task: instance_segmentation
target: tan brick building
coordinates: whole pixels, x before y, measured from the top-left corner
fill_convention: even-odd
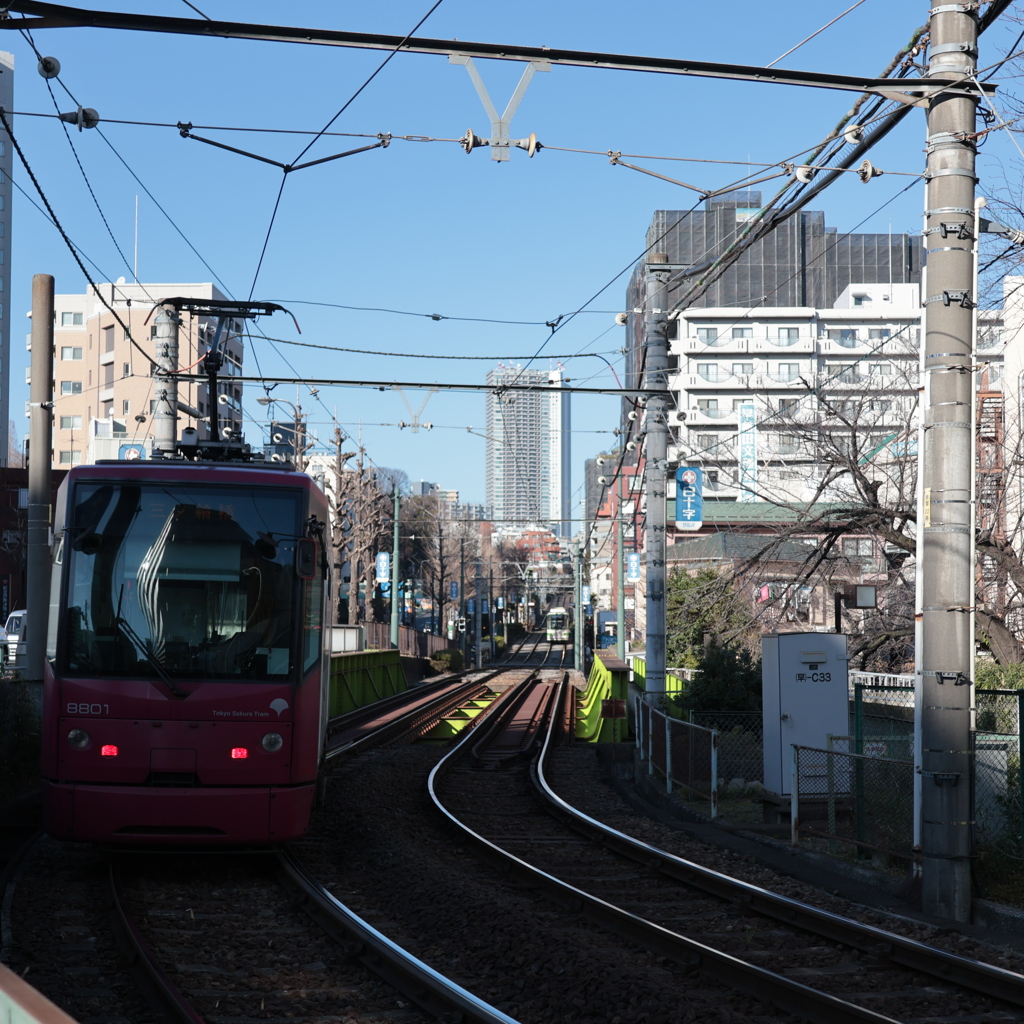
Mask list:
[[[152,420],[158,386],[152,375],[152,362],[131,343],[124,330],[93,289],[82,295],[56,295],[55,302],[53,467],[66,468],[103,459],[150,457]],[[127,283],[123,280],[97,285],[98,291],[130,329],[133,338],[146,353],[154,353],[154,307],[163,299],[178,296],[220,301],[227,298],[210,283]],[[242,374],[244,321],[231,320],[226,324],[220,340],[225,357],[214,407],[219,414],[220,429],[241,435],[242,409],[242,384],[231,379]],[[179,331],[179,369],[189,368],[199,361],[213,339],[217,321],[206,317],[193,317],[186,313]],[[179,402],[200,413],[198,418],[179,407],[179,430],[191,426],[198,427],[200,439],[209,436],[210,399],[208,384],[179,384]]]

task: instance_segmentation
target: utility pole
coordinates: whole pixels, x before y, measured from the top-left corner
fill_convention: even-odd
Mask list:
[[[623,479],[621,471],[617,481],[617,501],[615,505],[616,515],[616,558],[617,566],[616,601],[616,653],[620,660],[625,660],[625,564],[623,514],[624,503],[622,499]]]
[[[478,669],[482,668],[483,662],[482,621],[483,587],[480,563],[478,559],[475,564],[474,603],[475,664]]]
[[[669,397],[667,387],[668,341],[667,334],[667,287],[669,275],[667,254],[658,252],[647,255],[645,318],[645,353],[647,401],[645,422],[647,436],[645,478],[646,504],[646,690],[664,694],[666,688],[666,488]]]
[[[158,308],[155,319],[155,358],[156,374],[155,391],[156,399],[153,417],[153,458],[162,458],[174,455],[177,439],[178,392],[176,379],[171,376],[178,369],[179,363],[178,336],[179,314],[173,305],[165,304]],[[212,393],[208,398],[211,409],[211,423],[219,415],[218,396]]]
[[[582,646],[584,613],[582,605],[582,561],[580,549],[580,543],[577,539],[574,543],[573,560],[574,582],[574,668],[578,671],[583,671],[584,662]]]
[[[972,332],[977,296],[972,294],[974,233],[976,96],[939,93],[928,102],[926,184],[927,293],[923,298],[925,319],[923,448],[918,471],[922,474],[922,512],[918,524],[917,563],[921,644],[916,657],[917,708],[920,724],[922,898],[924,912],[966,923],[971,917],[971,709],[973,702],[973,651],[970,645],[970,622],[975,601],[971,548],[975,519],[971,502],[973,467],[972,462]],[[964,81],[976,72],[978,15],[968,4],[936,6],[930,16],[930,61],[928,75]]]
[[[27,613],[24,679],[43,683],[49,606],[50,574],[51,482],[53,391],[54,277],[45,273],[33,276],[32,299],[30,417],[27,528]]]
[[[490,652],[492,664],[496,659],[496,614],[494,590],[493,564],[489,568],[488,593],[489,623]]]
[[[467,650],[467,630],[465,621],[466,611],[465,586],[465,536],[460,538],[460,577],[458,619],[457,626],[462,625],[463,629],[460,634],[460,647],[463,659],[465,665]]]
[[[390,628],[390,641],[392,649],[399,648],[399,629],[400,617],[399,581],[400,577],[399,567],[400,545],[399,535],[400,495],[399,489],[396,485],[393,496],[393,547],[391,565],[391,605]]]

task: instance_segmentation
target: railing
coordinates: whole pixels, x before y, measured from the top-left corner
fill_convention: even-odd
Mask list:
[[[892,759],[826,749],[792,745],[791,821],[791,844],[799,846],[801,835],[827,840],[829,852],[837,854],[839,845],[853,846],[859,854],[872,853],[911,859],[913,855],[914,809],[914,761]]]
[[[399,626],[399,651],[403,656],[416,657],[428,657],[436,652],[456,645],[445,637],[423,632],[404,626]],[[390,630],[390,623],[367,622],[362,624],[365,631],[366,645],[368,649],[385,650],[391,649]]]
[[[336,654],[331,657],[328,711],[331,718],[405,691],[407,686],[400,659],[400,652],[396,650],[379,650]]]
[[[620,707],[625,708],[628,686],[628,665],[607,651],[598,651],[595,655],[588,680],[587,687],[577,699],[575,737],[586,742],[614,742],[628,738],[628,722],[621,718],[603,718],[604,700],[617,700],[622,702]]]
[[[664,779],[666,793],[671,794],[674,787],[682,789],[684,798],[688,800],[707,801],[712,819],[718,816],[718,735],[714,730],[677,720],[657,710],[647,701],[637,695],[635,702],[636,744],[641,762],[647,762],[649,775],[657,775]]]

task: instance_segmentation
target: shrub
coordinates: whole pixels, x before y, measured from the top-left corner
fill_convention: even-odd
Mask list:
[[[464,662],[461,650],[457,648],[449,648],[435,652],[430,659],[430,664],[437,672],[457,672],[463,670]]]
[[[975,664],[975,681],[978,689],[1024,689],[1024,664],[1011,664],[1001,665],[994,662],[978,660]]]
[[[755,660],[747,648],[712,642],[707,647],[698,665],[700,671],[690,683],[687,691],[672,699],[683,711],[760,712],[762,707],[761,658]]]

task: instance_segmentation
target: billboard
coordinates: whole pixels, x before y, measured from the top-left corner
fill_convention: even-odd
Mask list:
[[[675,526],[680,530],[695,531],[702,527],[703,485],[702,468],[681,466],[676,470]]]

